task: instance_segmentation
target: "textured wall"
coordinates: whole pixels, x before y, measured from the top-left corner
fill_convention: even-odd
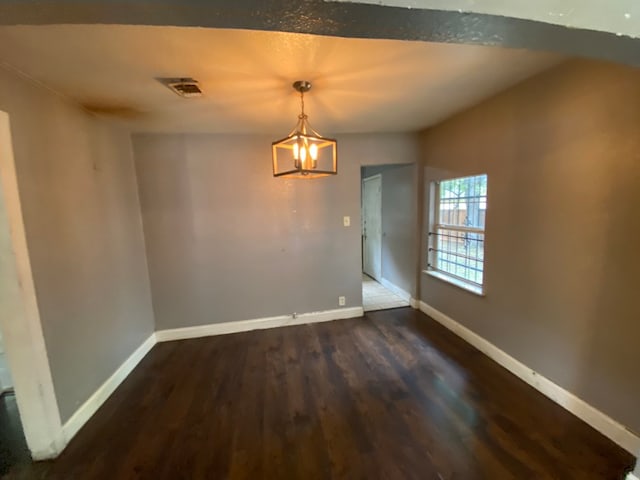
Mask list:
[[[134,146],[157,330],[332,309],[338,308],[338,296],[346,296],[346,307],[361,306],[360,164],[406,163],[417,159],[417,136],[402,134],[350,135],[339,137],[339,172],[337,176],[311,180],[272,178],[270,137],[217,135],[134,135]],[[345,215],[351,216],[351,227],[342,226]]]
[[[80,406],[153,331],[153,315],[129,133],[115,130],[47,90],[33,85],[11,73],[0,69],[0,109],[9,113],[18,181],[28,245],[44,336],[57,398],[63,422]]]
[[[422,300],[450,316],[526,364],[640,434],[640,379],[637,368],[640,363],[640,304],[638,300],[640,214],[640,70],[597,62],[573,61],[531,79],[422,134],[425,184],[438,178],[488,173],[488,208],[486,230],[486,298],[481,298],[423,274],[421,288]]]

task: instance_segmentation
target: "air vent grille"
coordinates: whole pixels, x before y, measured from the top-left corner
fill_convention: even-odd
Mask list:
[[[199,85],[199,82],[192,78],[187,77],[183,78],[159,78],[158,80],[175,93],[184,98],[193,98],[202,96],[203,94],[202,90]]]

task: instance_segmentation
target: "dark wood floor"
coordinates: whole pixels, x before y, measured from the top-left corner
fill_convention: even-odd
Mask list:
[[[30,463],[31,459],[22,428],[15,396],[13,393],[6,393],[0,396],[0,478],[12,468],[16,466]]]
[[[13,478],[96,479],[423,479],[622,479],[633,463],[633,457],[482,355],[423,314],[408,308],[367,314],[364,318],[158,344],[56,461],[25,470]]]

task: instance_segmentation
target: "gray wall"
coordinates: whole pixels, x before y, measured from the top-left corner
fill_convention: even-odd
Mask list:
[[[488,173],[488,208],[486,230],[486,298],[481,298],[423,274],[421,285],[421,299],[452,317],[527,365],[640,434],[640,376],[637,369],[640,364],[640,303],[637,298],[640,273],[640,214],[640,70],[588,61],[572,61],[534,78],[422,134],[425,184],[443,177]]]
[[[339,136],[339,172],[338,176],[312,180],[272,178],[270,137],[221,135],[154,135],[134,135],[134,147],[157,330],[172,328],[326,310],[338,308],[338,296],[346,295],[347,307],[361,306],[360,165],[415,162],[418,156],[417,136],[406,134]],[[343,227],[343,218],[351,216],[351,227]]]
[[[130,139],[127,132],[115,130],[60,97],[5,70],[0,70],[0,110],[9,112],[18,180],[28,245],[44,335],[57,399],[63,423],[80,406],[153,331],[153,317]]]
[[[393,284],[415,297],[417,284],[416,277],[417,249],[417,228],[418,176],[416,170],[417,164],[391,165],[368,167],[362,169],[363,178],[378,174],[381,174],[382,197],[382,277]]]

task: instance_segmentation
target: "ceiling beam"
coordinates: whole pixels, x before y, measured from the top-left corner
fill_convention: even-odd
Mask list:
[[[636,0],[534,0],[374,0],[332,0],[338,2],[374,4],[398,7],[420,9],[431,9],[495,15],[530,20],[568,27],[600,31],[633,37],[640,37],[640,3]]]
[[[488,45],[558,52],[563,54],[604,59],[640,66],[640,39],[614,33],[575,28],[539,21],[492,14],[463,12],[455,10],[414,9],[394,6],[315,0],[139,0],[132,2],[109,0],[0,0],[0,25],[83,24],[118,24],[207,27],[277,31],[360,38],[377,38]]]

